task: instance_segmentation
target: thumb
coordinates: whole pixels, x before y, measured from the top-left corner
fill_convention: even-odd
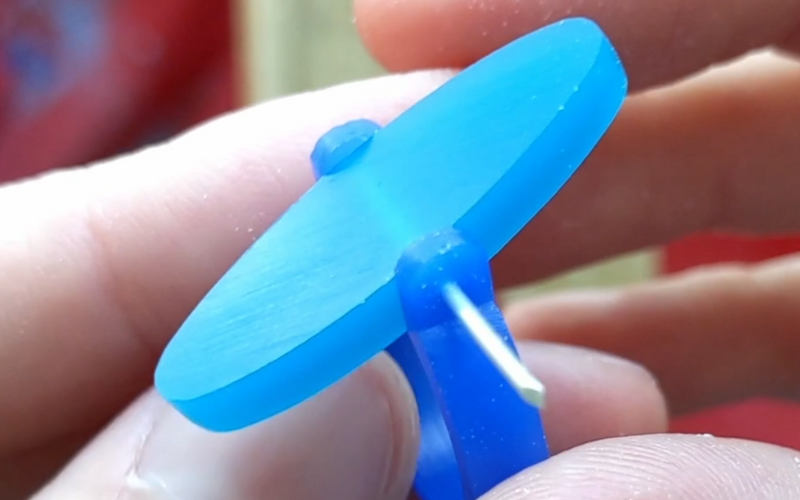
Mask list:
[[[261,424],[233,433],[215,434],[195,426],[170,407],[152,389],[137,400],[83,451],[34,499],[39,500],[99,499],[240,500],[274,499],[324,500],[400,500],[407,497],[413,476],[419,431],[412,393],[403,376],[388,357],[381,355],[372,362],[309,401]]]

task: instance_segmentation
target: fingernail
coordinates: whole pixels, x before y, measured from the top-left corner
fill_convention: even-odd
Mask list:
[[[220,434],[208,432],[192,424],[165,403],[159,411],[151,430],[144,440],[139,459],[129,478],[139,489],[147,489],[152,498],[207,500],[242,498],[279,498],[283,500],[346,499],[402,498],[407,494],[413,470],[416,428],[411,393],[398,371],[386,358],[379,358],[304,404],[258,425],[236,432]]]

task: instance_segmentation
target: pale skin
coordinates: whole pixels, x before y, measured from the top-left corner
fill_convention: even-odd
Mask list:
[[[409,491],[418,436],[412,397],[396,367],[382,355],[325,393],[278,418],[238,434],[212,435],[192,427],[149,388],[158,354],[195,303],[223,272],[313,181],[307,156],[316,139],[331,126],[358,117],[385,123],[453,75],[430,67],[461,67],[522,34],[566,15],[585,15],[600,21],[622,54],[635,93],[662,85],[755,48],[773,45],[789,52],[800,48],[800,3],[794,0],[588,0],[486,0],[358,0],[355,5],[359,27],[370,50],[391,70],[416,71],[270,102],[220,118],[166,144],[97,165],[64,171],[0,188],[0,230],[0,490],[3,498],[72,499],[406,499]],[[679,413],[759,394],[800,399],[800,259],[791,257],[751,267],[719,267],[612,292],[556,296],[511,306],[506,313],[526,360],[549,387],[550,400],[545,417],[555,457],[499,485],[486,499],[790,500],[800,496],[800,452],[769,445],[708,437],[666,435],[667,408]],[[499,284],[505,286],[540,278],[619,253],[666,242],[703,228],[763,233],[800,231],[800,68],[778,63],[720,74],[691,84],[657,89],[629,99],[617,123],[571,183],[494,264]]]

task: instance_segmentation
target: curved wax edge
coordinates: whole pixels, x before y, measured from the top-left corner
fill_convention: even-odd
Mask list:
[[[322,179],[282,216],[242,257],[204,298],[166,349],[156,372],[156,386],[163,396],[197,424],[215,430],[232,430],[263,420],[310,397],[352,371],[404,333],[405,327],[393,281],[395,264],[408,244],[431,232],[454,225],[495,255],[558,191],[599,140],[615,116],[626,93],[626,77],[615,51],[595,23],[577,18],[551,26],[520,39],[475,64],[392,122],[352,157],[342,171]]]

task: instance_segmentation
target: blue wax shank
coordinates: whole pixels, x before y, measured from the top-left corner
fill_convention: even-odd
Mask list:
[[[299,403],[340,379],[396,340],[407,330],[395,281],[395,266],[408,245],[441,228],[456,227],[492,257],[553,197],[592,150],[615,117],[627,92],[626,76],[616,52],[598,26],[586,19],[572,19],[541,29],[506,46],[467,69],[381,130],[363,123],[354,135],[374,134],[338,153],[332,150],[342,140],[322,141],[314,158],[335,163],[322,178],[263,235],[207,294],[165,349],[154,378],[159,392],[192,421],[211,430],[233,430],[258,422]]]
[[[509,347],[514,348],[513,341],[495,300],[488,260],[481,248],[467,241],[457,231],[445,230],[433,234],[410,246],[397,265],[397,285],[409,333],[400,337],[388,350],[403,370],[414,391],[420,413],[421,439],[414,487],[421,500],[475,500],[503,481],[548,457],[547,443],[539,412],[522,400],[484,353],[444,301],[443,286],[454,283],[466,294]]]

